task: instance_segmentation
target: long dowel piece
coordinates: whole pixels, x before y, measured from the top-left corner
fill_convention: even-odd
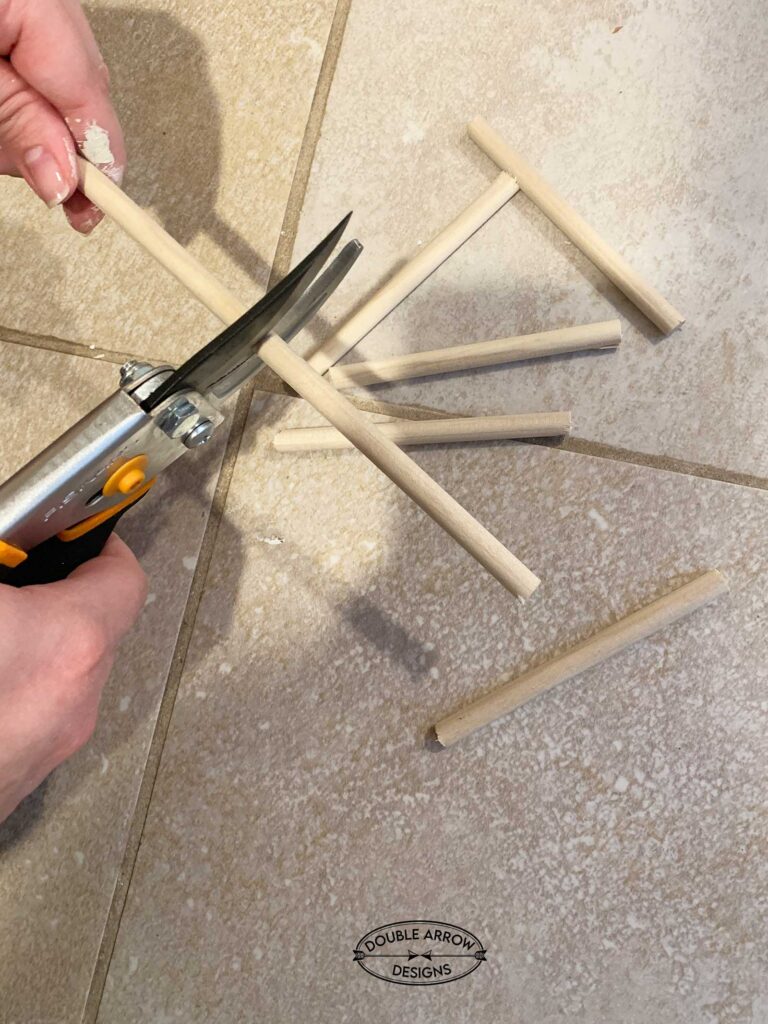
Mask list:
[[[522,190],[542,211],[661,331],[667,334],[681,326],[685,318],[653,287],[647,282],[577,213],[565,201],[522,157],[509,147],[482,117],[476,117],[468,126],[469,135],[497,165],[515,178]]]
[[[571,431],[571,412],[555,412],[475,417],[451,418],[441,420],[384,422],[375,424],[382,434],[398,445],[452,443],[566,435]],[[278,433],[273,440],[274,449],[284,452],[349,449],[355,446],[332,426],[289,429]]]
[[[508,174],[503,173],[479,197],[403,266],[354,313],[350,316],[332,336],[311,355],[307,362],[323,374],[348,352],[469,238],[518,191],[518,185]]]
[[[437,738],[443,747],[447,747],[551,688],[601,663],[625,648],[702,607],[729,590],[727,580],[718,570],[711,570],[601,631],[561,656],[541,666],[534,668],[462,709],[440,720],[434,727]]]
[[[262,359],[292,388],[312,405],[508,589],[521,598],[529,597],[541,581],[400,449],[362,416],[354,406],[279,338],[273,335],[260,348]],[[226,323],[231,323],[247,310],[200,263],[176,242],[146,213],[95,167],[80,159],[80,186],[82,191],[210,309]]]
[[[587,350],[615,348],[621,342],[621,322],[617,320],[607,321],[494,340],[413,353],[392,358],[335,366],[328,373],[329,380],[339,389],[422,377],[431,375],[503,364],[523,360]]]
[[[530,596],[539,584],[538,578],[398,447],[335,390],[331,384],[279,339],[273,336],[265,341],[260,350],[262,358],[277,374],[326,418],[385,474],[391,479],[511,592],[523,598]]]

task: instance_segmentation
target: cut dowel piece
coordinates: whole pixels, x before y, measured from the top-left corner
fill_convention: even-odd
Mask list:
[[[419,285],[428,277],[518,191],[518,185],[508,174],[502,173],[490,187],[434,238],[406,263],[346,320],[337,331],[312,354],[307,362],[323,374],[348,352]]]
[[[283,340],[273,335],[264,342],[259,350],[264,362],[343,434],[512,593],[522,598],[530,596],[539,584],[538,578],[398,447],[388,439],[325,379],[287,346]],[[233,323],[246,309],[192,255],[188,253],[159,225],[100,171],[85,161],[79,160],[80,186],[85,195],[95,203],[226,323]]]
[[[542,211],[661,331],[667,334],[679,327],[684,321],[684,317],[654,288],[648,283],[577,213],[565,201],[541,176],[494,131],[482,117],[477,117],[468,126],[469,135],[497,165],[515,178],[521,189]]]
[[[620,651],[707,604],[728,591],[727,580],[718,570],[711,570],[601,631],[564,654],[541,666],[533,668],[516,679],[501,686],[463,709],[440,720],[434,727],[437,738],[443,747],[447,747],[549,689],[601,663]]]
[[[422,377],[431,375],[503,364],[523,360],[588,350],[616,348],[621,340],[621,322],[617,319],[608,321],[557,329],[525,335],[413,353],[385,359],[335,366],[328,373],[329,380],[339,389]]]
[[[566,435],[571,431],[571,412],[556,412],[444,419],[440,420],[383,422],[374,424],[382,434],[398,445],[452,443]],[[332,427],[310,427],[285,430],[274,436],[273,445],[278,450],[284,452],[349,449],[354,447],[349,439]]]

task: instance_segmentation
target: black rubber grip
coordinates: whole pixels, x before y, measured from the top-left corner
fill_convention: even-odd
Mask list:
[[[118,512],[103,523],[74,540],[64,541],[55,536],[44,542],[30,552],[26,560],[14,568],[0,566],[0,583],[18,587],[56,582],[65,578],[79,566],[100,554],[122,515],[139,504],[140,499]]]

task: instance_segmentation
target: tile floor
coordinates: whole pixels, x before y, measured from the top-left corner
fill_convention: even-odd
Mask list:
[[[245,297],[264,286],[279,245],[302,252],[348,207],[367,253],[304,347],[308,351],[385,274],[482,190],[495,171],[464,137],[465,121],[483,112],[689,317],[684,330],[664,341],[519,195],[358,347],[351,360],[621,315],[626,335],[620,351],[373,389],[368,396],[470,413],[573,407],[580,454],[521,443],[420,449],[414,457],[545,579],[539,594],[521,608],[356,453],[280,455],[270,445],[277,429],[319,421],[301,402],[258,394],[222,465],[225,439],[169,473],[152,519],[127,517],[121,532],[143,558],[154,594],[110,682],[96,739],[0,827],[0,1024],[351,1021],[523,1022],[768,1024],[766,901],[768,722],[768,515],[765,406],[766,149],[757,126],[768,52],[760,6],[641,2],[443,3],[226,5],[146,0],[128,7],[100,0],[90,12],[111,66],[134,157],[130,191]],[[0,188],[3,225],[0,397],[25,415],[0,441],[0,469],[5,475],[112,388],[120,352],[178,361],[218,326],[109,226],[87,243],[60,228],[15,182]],[[729,575],[732,595],[448,751],[434,752],[424,738],[434,718],[712,565]],[[467,980],[418,992],[373,980],[351,962],[355,941],[374,926],[409,917],[446,919],[478,933],[489,959]],[[148,126],[147,105],[174,113]]]

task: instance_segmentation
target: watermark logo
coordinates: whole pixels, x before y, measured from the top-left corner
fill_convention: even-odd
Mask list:
[[[408,920],[385,925],[366,933],[358,942],[354,951],[354,960],[368,973],[382,980],[397,984],[420,986],[440,984],[458,980],[474,972],[486,958],[486,949],[474,934],[459,926],[433,920]]]

